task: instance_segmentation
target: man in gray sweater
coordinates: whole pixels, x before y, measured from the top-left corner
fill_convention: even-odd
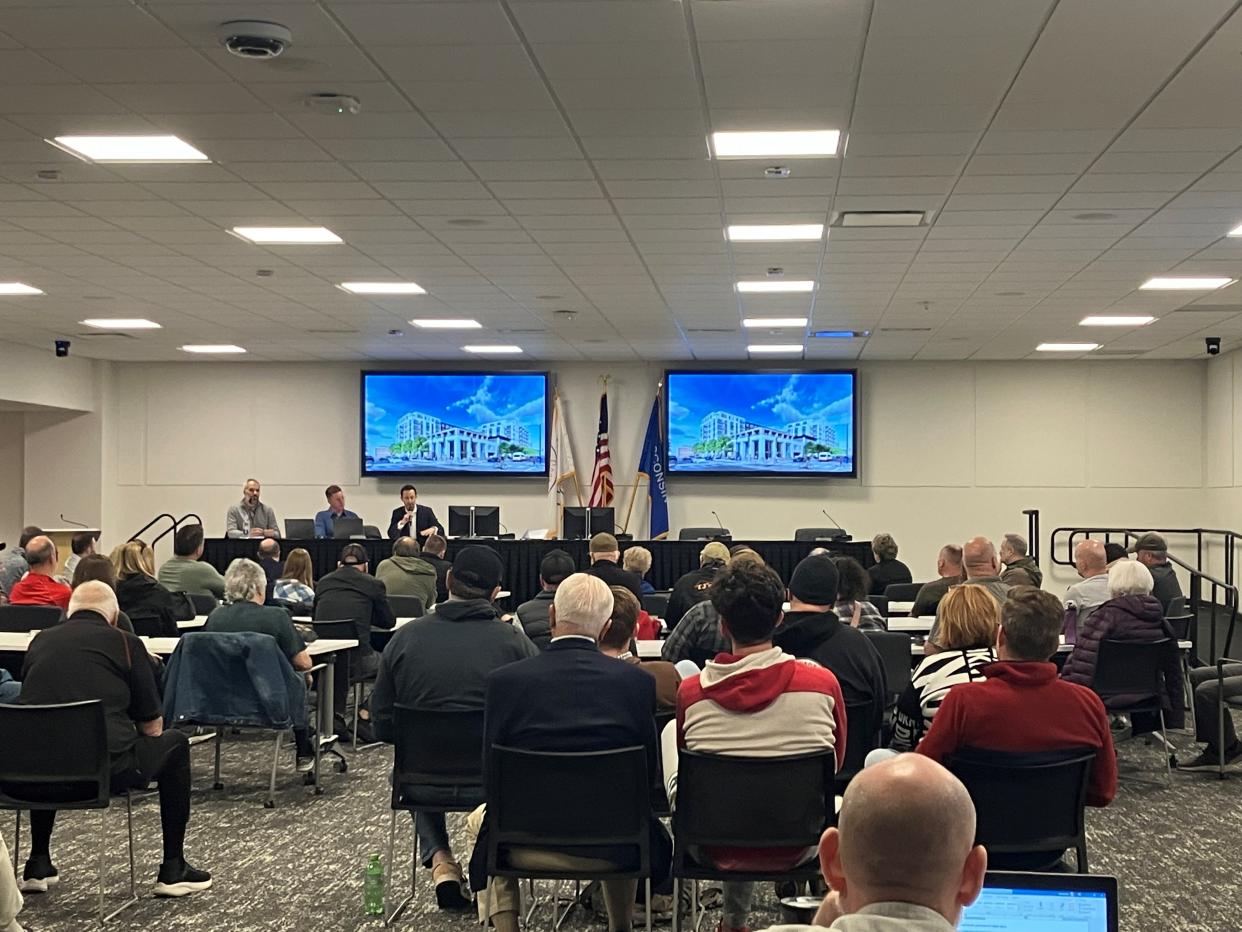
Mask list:
[[[487,676],[498,667],[539,654],[538,650],[518,625],[502,620],[493,602],[501,590],[503,565],[495,552],[484,546],[467,546],[458,553],[447,576],[448,600],[436,606],[435,611],[400,628],[383,651],[370,709],[380,740],[392,741],[396,705],[409,706],[425,711],[483,711]],[[451,848],[443,814],[419,812],[414,820],[422,866],[430,868],[440,908],[468,909],[473,901]],[[482,752],[480,748],[480,778],[482,773]]]

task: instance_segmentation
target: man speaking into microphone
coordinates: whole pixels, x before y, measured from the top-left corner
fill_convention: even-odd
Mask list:
[[[389,538],[394,540],[406,536],[412,537],[421,542],[433,534],[440,533],[439,522],[433,511],[429,506],[417,504],[417,489],[412,485],[407,484],[400,489],[401,505],[393,511],[387,533]]]

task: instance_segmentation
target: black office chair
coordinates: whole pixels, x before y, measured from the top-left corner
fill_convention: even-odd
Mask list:
[[[1110,713],[1132,714],[1143,712],[1158,713],[1167,780],[1172,781],[1163,706],[1165,690],[1162,668],[1170,651],[1177,651],[1177,643],[1168,637],[1156,641],[1142,642],[1105,639],[1100,643],[1092,689],[1103,699]],[[1132,701],[1120,704],[1117,697],[1131,697]]]
[[[853,777],[863,769],[866,757],[870,752],[880,746],[883,723],[882,715],[876,713],[874,703],[870,702],[846,703],[847,737],[843,763],[835,775],[836,795],[843,795]]]
[[[729,529],[717,527],[688,527],[679,529],[678,540],[683,541],[710,540],[720,539],[725,540],[731,537]]]
[[[848,541],[851,537],[844,529],[837,527],[806,527],[794,529],[794,540],[799,542],[816,541]]]
[[[416,596],[400,595],[393,594],[388,596],[388,603],[395,617],[400,618],[419,618],[425,614],[425,608],[422,600]]]
[[[673,931],[681,930],[680,890],[682,881],[717,880],[785,881],[811,880],[820,876],[817,848],[820,836],[833,819],[834,754],[831,750],[801,755],[761,758],[706,754],[680,749],[676,799],[672,815],[674,892],[673,899]],[[790,870],[724,871],[703,858],[702,851],[715,847],[808,849],[807,859]],[[697,917],[692,915],[691,927],[695,928]]]
[[[889,602],[912,602],[916,600],[923,583],[894,583],[886,586],[884,596]]]
[[[16,829],[12,863],[20,865],[21,810],[41,811],[58,810],[108,809],[111,795],[111,758],[108,750],[103,705],[98,699],[54,705],[0,705],[0,745],[5,751],[0,757],[0,809],[16,811]],[[103,875],[103,861],[107,850],[106,823],[102,812],[99,825],[99,869],[98,914],[102,925],[139,901],[136,890],[131,793],[125,793],[129,849],[129,892],[125,903],[105,915]]]
[[[558,753],[529,751],[494,744],[487,759],[487,868],[489,877],[511,877],[535,880],[604,880],[630,878],[645,879],[647,930],[651,931],[651,790],[644,747],[636,746],[597,752]],[[533,869],[520,867],[522,851],[566,848],[588,849],[620,849],[626,852],[624,860],[605,870],[589,870],[579,867],[569,870]],[[600,794],[600,787],[607,787],[609,792]]]
[[[52,627],[59,623],[63,617],[62,611],[58,606],[36,605],[7,605],[0,605],[0,632],[22,633],[40,630]]]
[[[392,777],[391,816],[388,849],[389,873],[395,870],[394,853],[397,811],[446,813],[472,811],[485,801],[483,776],[484,714],[482,710],[460,711],[427,711],[397,704],[393,724],[394,763]],[[412,834],[412,871],[410,892],[385,919],[385,925],[393,924],[415,899],[418,870],[417,838]]]
[[[186,593],[193,606],[196,615],[209,615],[219,604],[214,595],[198,593]]]
[[[358,751],[380,746],[381,742],[360,745],[358,741],[359,713],[363,697],[362,693],[365,682],[373,682],[375,678],[374,674],[367,676],[355,676],[353,671],[354,659],[357,649],[341,652],[337,660],[335,676],[347,676],[348,691],[352,691],[353,705],[352,735],[351,750]],[[343,620],[313,620],[310,625],[316,634],[316,639],[331,639],[358,640],[357,624],[351,619]],[[333,708],[334,715],[345,716],[345,710]]]
[[[1005,752],[964,748],[947,761],[948,768],[964,783],[976,808],[976,842],[987,847],[990,865],[998,869],[1053,870],[1060,864],[1066,849],[1075,849],[1077,873],[1088,873],[1088,865],[1084,811],[1090,774],[1097,753],[1095,748],[1077,748],[1041,753]]]
[[[1182,596],[1178,596],[1171,599],[1168,607],[1165,613],[1167,617],[1190,615],[1186,598]]]
[[[377,526],[364,524],[363,529],[363,533],[366,539],[383,539],[383,536],[380,530]]]
[[[882,617],[888,618],[888,610],[889,600],[887,596],[873,595],[868,595],[864,600],[872,603]]]
[[[899,632],[865,629],[863,633],[876,649],[880,656],[885,671],[887,691],[886,703],[892,705],[911,682],[913,657],[911,636],[903,632]],[[852,719],[848,724],[852,731],[853,724]]]
[[[659,591],[642,596],[642,607],[652,616],[658,618],[664,618],[667,612],[669,602],[671,595],[671,590],[667,591]]]

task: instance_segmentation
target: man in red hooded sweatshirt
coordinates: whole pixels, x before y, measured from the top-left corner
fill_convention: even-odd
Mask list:
[[[677,697],[676,742],[665,740],[664,760],[668,798],[675,808],[677,747],[705,753],[750,757],[773,757],[833,750],[838,770],[843,762],[846,743],[845,705],[836,675],[812,661],[798,659],[772,644],[773,633],[782,620],[783,584],[775,572],[761,563],[738,561],[721,574],[711,585],[709,596],[731,650],[708,661],[703,672],[682,681]],[[814,851],[771,849],[713,849],[704,853],[717,866],[726,870],[788,870],[805,861]],[[746,932],[753,883],[727,880],[723,885],[723,917],[716,932]]]

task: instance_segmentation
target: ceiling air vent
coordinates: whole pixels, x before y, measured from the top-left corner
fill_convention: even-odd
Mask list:
[[[836,214],[832,225],[840,227],[916,227],[925,225],[930,218],[929,212],[921,211],[843,211]]]

